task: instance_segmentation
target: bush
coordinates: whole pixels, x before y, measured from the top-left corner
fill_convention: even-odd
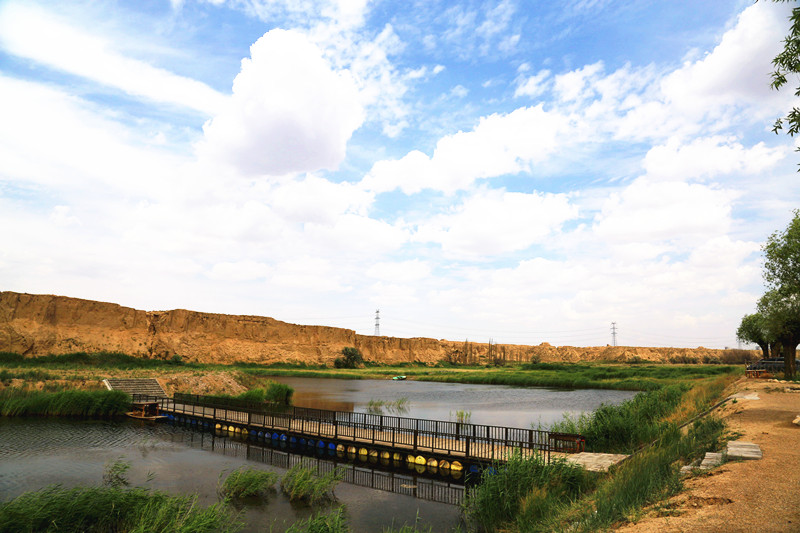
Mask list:
[[[334,361],[334,368],[357,368],[364,365],[363,357],[361,353],[357,348],[351,347],[342,348],[342,352],[343,357],[336,358]]]

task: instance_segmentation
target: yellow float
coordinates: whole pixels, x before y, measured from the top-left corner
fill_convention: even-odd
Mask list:
[[[415,458],[415,463],[419,465],[425,465],[427,461],[426,460],[423,456],[420,455]]]
[[[458,461],[453,461],[450,465],[450,469],[454,472],[463,470],[463,465]]]

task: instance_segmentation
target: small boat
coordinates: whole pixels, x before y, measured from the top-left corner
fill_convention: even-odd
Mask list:
[[[134,410],[125,414],[132,418],[140,420],[153,421],[161,419],[166,419],[168,415],[163,415],[159,414],[158,402],[152,401],[147,402],[133,402],[132,406]]]
[[[406,376],[404,375],[393,376],[392,380],[406,380]]]

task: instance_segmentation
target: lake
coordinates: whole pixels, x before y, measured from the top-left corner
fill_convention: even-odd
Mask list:
[[[457,503],[463,494],[463,482],[444,475],[421,474],[407,467],[342,460],[327,455],[319,456],[266,443],[258,444],[225,435],[202,432],[177,424],[148,424],[130,420],[108,421],[83,421],[67,419],[0,418],[0,501],[56,483],[68,486],[101,484],[104,466],[119,458],[132,464],[128,475],[133,485],[145,486],[175,494],[197,493],[200,504],[207,505],[218,502],[217,488],[220,475],[246,465],[282,474],[297,461],[325,469],[337,465],[346,470],[346,481],[339,484],[334,493],[346,509],[347,519],[353,531],[378,531],[391,526],[413,525],[419,518],[421,527],[437,532],[450,531],[460,521]],[[636,394],[629,391],[591,390],[570,391],[534,388],[388,380],[347,380],[279,377],[274,379],[295,387],[294,403],[298,406],[368,412],[370,400],[392,401],[408,397],[407,410],[400,416],[452,420],[457,410],[469,411],[472,423],[519,427],[546,426],[567,414],[591,411],[603,403],[618,404]],[[282,532],[292,523],[313,513],[307,506],[294,504],[277,491],[262,501],[240,508],[249,532]]]

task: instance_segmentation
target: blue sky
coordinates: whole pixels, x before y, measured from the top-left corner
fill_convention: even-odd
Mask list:
[[[788,28],[789,5],[750,1],[626,2],[607,0],[473,2],[329,0],[2,2],[0,14],[0,288],[94,299],[150,310],[181,308],[212,312],[263,315],[291,322],[347,327],[371,335],[375,310],[381,308],[381,334],[525,344],[603,345],[611,342],[611,322],[617,322],[619,345],[735,347],[735,328],[762,293],[760,245],[770,233],[786,226],[800,197],[794,139],[770,132],[773,121],[797,102],[791,91],[770,91],[770,65]]]

